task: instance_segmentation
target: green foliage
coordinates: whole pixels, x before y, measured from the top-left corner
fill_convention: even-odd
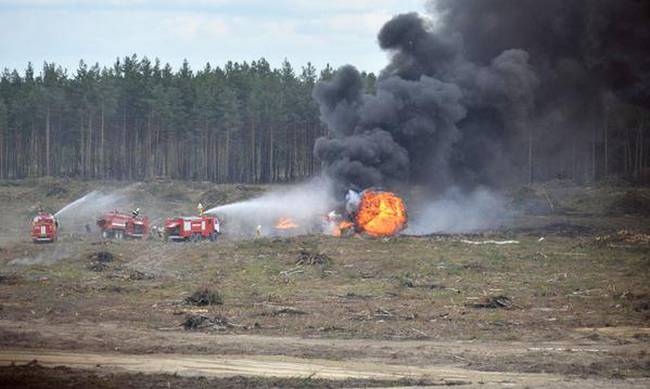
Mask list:
[[[317,69],[309,62],[298,71],[286,59],[279,69],[273,69],[264,58],[249,63],[228,62],[223,68],[206,64],[202,70],[192,70],[186,60],[177,71],[156,59],[140,58],[134,54],[117,60],[109,68],[83,62],[71,73],[52,63],[44,63],[39,75],[30,63],[23,74],[5,69],[0,76],[0,180],[49,175],[109,179],[148,179],[160,177],[209,181],[263,183],[297,180],[312,174],[317,165],[312,155],[314,140],[326,133],[319,120],[318,109],[311,96],[312,88],[319,79]],[[333,69],[329,66],[320,73],[320,79],[332,77]]]

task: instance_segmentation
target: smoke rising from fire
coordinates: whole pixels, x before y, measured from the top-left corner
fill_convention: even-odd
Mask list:
[[[496,227],[508,221],[509,215],[504,198],[492,191],[484,188],[479,188],[469,193],[462,191],[457,188],[451,188],[439,198],[414,205],[410,210],[411,217],[408,228],[404,233],[408,235],[423,235],[435,233],[465,233],[478,231]]]
[[[630,0],[615,1],[511,0],[439,0],[426,3],[434,18],[413,13],[398,15],[384,25],[378,36],[379,46],[391,54],[390,62],[380,75],[375,95],[365,94],[359,72],[352,66],[341,67],[332,80],[318,83],[312,93],[320,107],[321,118],[330,131],[330,135],[317,140],[314,151],[324,170],[343,189],[350,187],[362,189],[373,186],[393,188],[412,183],[423,183],[439,191],[455,186],[464,188],[524,181],[527,176],[528,143],[534,140],[537,153],[557,154],[558,165],[566,156],[572,140],[602,122],[603,102],[609,95],[646,107],[650,106],[650,56],[645,48],[650,37],[650,2]],[[536,173],[551,177],[559,173],[552,162]]]

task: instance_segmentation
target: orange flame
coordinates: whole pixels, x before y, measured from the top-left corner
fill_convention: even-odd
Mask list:
[[[391,236],[396,234],[406,227],[407,217],[405,206],[403,200],[394,193],[368,190],[363,192],[356,217],[356,223],[359,230],[366,232],[369,236],[378,237]]]
[[[349,229],[354,227],[354,223],[347,221],[342,221],[333,227],[332,235],[336,237],[340,237],[344,231],[346,231]]]
[[[280,229],[291,229],[298,228],[298,224],[295,223],[291,218],[285,217],[281,217],[278,221],[275,226],[275,228]]]

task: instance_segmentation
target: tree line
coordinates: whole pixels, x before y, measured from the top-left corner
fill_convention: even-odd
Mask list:
[[[320,163],[312,156],[315,139],[328,133],[319,119],[318,108],[310,94],[316,81],[332,79],[335,70],[328,65],[319,71],[310,62],[297,71],[286,59],[279,68],[272,68],[264,58],[248,63],[227,62],[223,67],[204,66],[201,70],[192,70],[186,60],[178,70],[159,61],[133,55],[118,59],[111,67],[89,66],[82,61],[72,74],[53,63],[45,63],[37,75],[31,63],[22,74],[15,70],[4,69],[0,77],[0,179],[51,176],[93,179],[143,180],[157,178],[201,180],[219,183],[263,183],[286,182],[309,177],[319,170]],[[544,146],[545,133],[540,132],[522,141],[521,150],[527,150],[528,181],[545,180],[556,177],[569,178],[582,182],[615,176],[650,182],[647,128],[650,114],[645,108],[616,103],[607,103],[603,121],[592,123],[587,130],[575,131],[560,145]],[[375,74],[363,72],[365,92],[374,93],[377,88]]]
[[[160,177],[221,182],[265,183],[291,181],[312,175],[319,165],[311,153],[315,139],[327,133],[319,121],[318,108],[311,97],[313,86],[318,80],[331,78],[334,70],[328,65],[319,72],[310,62],[297,71],[286,59],[279,68],[272,68],[264,58],[248,63],[229,62],[222,67],[212,67],[209,63],[201,70],[193,71],[186,60],[176,72],[169,64],[132,55],[117,60],[111,67],[89,66],[82,61],[72,75],[54,63],[44,63],[38,76],[30,63],[23,74],[5,69],[0,77],[0,179],[48,176],[65,176],[87,178],[137,180]],[[375,75],[363,74],[369,91],[374,87]]]

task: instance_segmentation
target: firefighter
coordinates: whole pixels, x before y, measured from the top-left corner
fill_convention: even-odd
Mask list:
[[[138,217],[140,213],[140,208],[136,208],[136,209],[132,211],[133,218],[134,217]]]
[[[204,208],[201,202],[199,202],[197,208],[199,212],[199,215],[202,216],[204,215]]]

